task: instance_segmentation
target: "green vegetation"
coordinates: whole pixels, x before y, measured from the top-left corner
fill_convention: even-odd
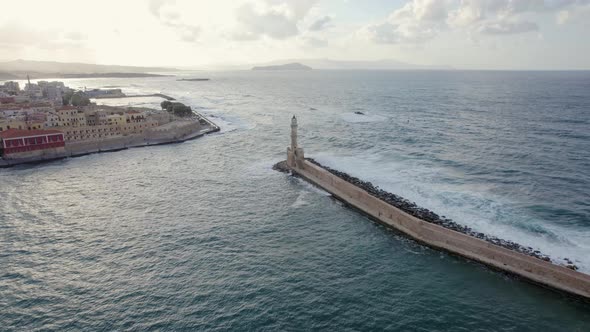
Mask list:
[[[67,91],[62,97],[62,102],[64,106],[70,105],[75,106],[87,106],[90,104],[90,100],[88,96],[82,91],[77,91],[75,92],[71,91]]]
[[[164,110],[168,110],[168,106],[169,108],[172,104],[173,103],[167,100],[161,102],[161,108]]]
[[[166,100],[166,101],[161,102],[161,105],[162,109],[179,117],[188,117],[193,115],[193,113],[191,107],[178,102],[171,102]]]
[[[71,98],[71,102],[72,106],[87,106],[90,104],[90,100],[88,96],[82,91],[78,91],[73,94]]]
[[[72,90],[65,92],[64,95],[62,97],[62,102],[64,106],[66,106],[70,105],[70,102],[72,97],[74,93]]]

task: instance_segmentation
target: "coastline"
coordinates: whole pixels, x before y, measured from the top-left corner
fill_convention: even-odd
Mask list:
[[[169,101],[172,101],[176,99],[174,98],[164,94],[159,93],[155,93],[153,94],[145,94],[131,95],[111,96],[107,95],[97,96],[89,99],[111,99],[130,98],[134,98],[153,97],[159,97]]]
[[[70,143],[66,145],[66,151],[61,153],[49,153],[45,155],[37,157],[16,159],[4,159],[0,158],[0,168],[8,168],[19,165],[26,164],[39,164],[62,159],[79,157],[97,153],[115,152],[133,148],[137,148],[160,145],[175,144],[193,140],[208,134],[220,131],[220,127],[208,119],[197,112],[193,112],[198,117],[205,120],[208,124],[204,129],[199,125],[195,131],[192,125],[199,122],[196,120],[188,120],[171,122],[166,126],[172,127],[161,133],[158,133],[161,137],[149,138],[144,135],[132,135],[112,138],[94,142],[89,142],[85,141]],[[176,125],[182,124],[183,121],[186,128],[180,128]]]

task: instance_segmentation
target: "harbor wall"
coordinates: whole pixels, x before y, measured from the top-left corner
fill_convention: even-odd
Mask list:
[[[301,166],[289,165],[292,171],[305,179],[329,192],[337,198],[347,203],[372,217],[385,225],[400,231],[417,240],[429,246],[447,251],[485,264],[489,266],[524,278],[529,281],[585,298],[590,300],[590,275],[585,274],[495,245],[486,241],[421,220],[373,196],[366,191],[340,178],[326,170],[303,159]]]
[[[198,122],[190,121],[181,121],[169,123],[165,125],[148,129],[143,134],[139,135],[116,136],[105,138],[99,140],[71,142],[67,143],[65,149],[58,150],[54,149],[44,151],[36,156],[13,159],[4,159],[0,158],[0,168],[22,164],[35,163],[102,152],[106,152],[117,151],[131,148],[184,142],[204,135],[209,133],[216,132],[220,130],[218,126],[207,120],[207,123],[212,125],[202,126]]]

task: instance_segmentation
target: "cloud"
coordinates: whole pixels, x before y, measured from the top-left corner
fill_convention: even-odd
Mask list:
[[[400,8],[392,12],[385,21],[371,24],[361,30],[362,34],[375,43],[386,44],[401,44],[424,43],[434,38],[443,31],[450,30],[461,30],[472,35],[510,35],[540,30],[538,24],[525,18],[536,13],[558,12],[557,21],[562,24],[568,21],[572,15],[572,11],[578,10],[590,4],[590,0],[412,0],[407,2]]]
[[[324,17],[317,20],[310,25],[309,30],[312,31],[319,31],[323,30],[328,27],[332,19],[330,16],[324,16]]]
[[[449,12],[449,24],[459,26],[466,26],[480,21],[491,20],[499,20],[511,18],[516,18],[520,15],[536,13],[559,11],[568,8],[573,8],[589,4],[590,0],[464,0],[453,10]]]
[[[535,31],[539,29],[537,24],[533,22],[524,21],[520,22],[504,22],[499,21],[497,22],[491,22],[480,26],[479,31],[484,34],[495,35],[502,35],[523,33]]]
[[[395,11],[391,14],[390,19],[392,21],[410,21],[427,22],[440,21],[445,19],[447,15],[447,6],[449,2],[445,0],[414,0],[405,4],[402,8]]]
[[[383,44],[415,43],[421,43],[429,40],[435,37],[439,33],[436,29],[415,24],[409,24],[397,25],[386,22],[385,23],[369,26],[366,31],[371,39],[376,43]]]
[[[160,23],[167,27],[173,28],[184,42],[196,42],[200,34],[201,30],[200,26],[183,23],[181,14],[175,6],[177,0],[149,0],[148,6],[150,13],[159,19]]]
[[[413,43],[422,43],[435,37],[441,30],[445,28],[445,20],[447,17],[447,7],[448,1],[442,0],[413,0],[391,14],[385,22],[370,25],[365,28],[364,33],[371,40],[377,43],[384,44]]]
[[[249,39],[256,39],[257,37],[265,35],[275,39],[284,39],[298,34],[297,22],[289,17],[285,14],[273,9],[263,12],[257,12],[252,4],[246,4],[237,9],[236,13],[236,17],[244,31],[241,32],[249,37]]]
[[[152,14],[157,17],[160,18],[161,14],[161,9],[166,5],[171,5],[175,3],[175,0],[150,0],[148,4],[149,9]]]
[[[264,36],[274,39],[284,39],[298,35],[300,31],[298,27],[299,22],[305,17],[310,10],[317,2],[317,0],[267,0],[264,2],[255,4],[251,2],[246,3],[236,9],[235,13],[238,24],[238,29],[233,35],[234,39],[241,40],[254,40]]]

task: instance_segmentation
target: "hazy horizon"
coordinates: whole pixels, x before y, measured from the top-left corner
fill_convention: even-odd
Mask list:
[[[134,0],[122,2],[104,1],[99,7],[71,0],[48,2],[28,1],[6,3],[9,15],[0,19],[0,61],[27,60],[166,67],[195,69],[256,64],[286,59],[328,59],[344,61],[368,61],[388,59],[416,65],[447,66],[459,69],[544,70],[590,70],[590,43],[585,42],[590,25],[590,0],[465,0],[370,0],[366,1],[346,0],[221,0],[214,2],[179,0]]]
[[[115,63],[66,62],[50,60],[34,60],[24,59],[0,60],[0,72],[23,72],[23,70],[6,70],[2,67],[2,64],[18,62],[18,61],[29,62],[46,62],[66,65],[71,64],[80,65],[129,68],[137,68],[146,69],[142,72],[156,72],[179,71],[183,72],[202,71],[237,71],[250,70],[255,66],[269,66],[299,62],[305,65],[311,61],[331,61],[338,63],[358,62],[360,64],[370,64],[385,61],[391,61],[398,62],[394,59],[384,59],[364,61],[360,60],[341,60],[329,59],[303,58],[301,59],[280,59],[257,63],[231,64],[216,64],[200,66],[138,66]],[[427,70],[442,71],[516,71],[529,71],[533,72],[537,71],[558,72],[583,72],[590,71],[590,68],[573,69],[549,68],[545,69],[541,68],[466,68],[458,68],[450,66],[433,66],[411,63],[399,62],[402,64],[411,66],[408,68],[369,68],[363,67],[343,68],[334,68],[312,67],[315,70],[368,70],[415,71]],[[71,73],[67,70],[44,70],[38,71],[30,69],[33,72],[48,73]],[[75,73],[98,73],[106,71],[97,71],[87,70],[85,71],[75,70]],[[110,70],[109,72],[119,72],[124,73],[128,71],[124,70]],[[154,71],[148,69],[159,69]],[[425,67],[423,68],[414,68],[416,67]]]

